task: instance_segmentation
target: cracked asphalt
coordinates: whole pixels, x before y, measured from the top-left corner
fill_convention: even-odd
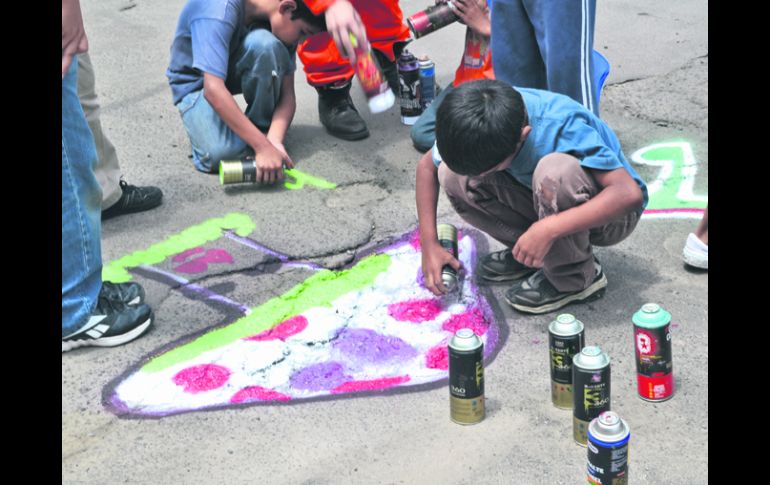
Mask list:
[[[122,420],[102,407],[103,388],[158,349],[189,335],[232,320],[235,309],[193,300],[165,275],[137,269],[133,278],[144,285],[156,318],[152,331],[132,343],[112,349],[83,348],[62,355],[62,483],[277,483],[281,484],[398,483],[584,483],[586,451],[571,440],[571,414],[550,404],[546,327],[554,315],[529,316],[513,311],[502,299],[506,286],[488,287],[500,324],[507,329],[498,355],[486,368],[487,419],[476,426],[462,427],[450,422],[446,388],[297,404],[251,407],[185,414],[154,420]],[[353,87],[354,101],[369,124],[371,137],[355,143],[329,137],[318,121],[315,92],[306,84],[301,68],[296,77],[297,111],[285,144],[300,171],[338,184],[332,191],[307,186],[297,191],[244,185],[221,187],[219,179],[193,170],[189,145],[165,79],[169,48],[183,0],[81,0],[105,131],[116,147],[125,178],[130,184],[159,186],[164,192],[164,205],[152,211],[109,220],[103,224],[102,254],[106,263],[155,244],[191,226],[233,212],[247,214],[256,226],[248,238],[289,258],[337,270],[352,262],[359,253],[415,228],[414,171],[419,155],[411,146],[408,127],[401,124],[397,107],[381,115],[368,114],[360,87]],[[708,483],[708,273],[684,268],[681,259],[682,246],[698,219],[643,219],[632,236],[617,246],[597,249],[610,283],[605,297],[593,303],[566,308],[586,324],[587,343],[600,345],[612,357],[612,408],[631,425],[630,474],[633,483],[680,484]],[[698,164],[693,193],[708,194],[708,16],[706,0],[597,2],[595,46],[613,65],[601,98],[602,117],[615,129],[627,155],[647,146],[668,141],[688,141]],[[211,264],[202,272],[185,275],[190,282],[252,308],[281,294],[311,274],[307,268],[283,266],[277,257],[259,253],[224,237],[213,246],[231,254],[234,264]],[[674,316],[673,357],[677,389],[673,400],[653,405],[636,397],[631,315],[648,301],[658,302]],[[439,84],[451,82],[462,51],[464,26],[453,25],[412,43],[409,50],[435,60]],[[442,194],[439,204],[439,221],[462,224]],[[432,0],[402,0],[405,16],[422,9]],[[636,165],[647,182],[658,178],[659,166]],[[167,273],[180,263],[167,260],[154,267]],[[491,239],[484,243],[494,251],[502,246]]]

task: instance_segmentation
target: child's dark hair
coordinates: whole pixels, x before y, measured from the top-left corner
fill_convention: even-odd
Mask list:
[[[296,19],[304,20],[313,26],[318,28],[322,31],[326,31],[327,29],[325,21],[325,17],[323,14],[318,16],[314,15],[304,2],[303,0],[296,0],[297,7],[291,14],[291,20],[298,20]]]
[[[452,171],[461,175],[475,176],[485,172],[513,154],[520,139],[521,132],[525,121],[525,110],[521,94],[504,82],[496,80],[479,80],[462,84],[447,94],[437,111],[436,124],[436,137],[438,150],[443,160]]]

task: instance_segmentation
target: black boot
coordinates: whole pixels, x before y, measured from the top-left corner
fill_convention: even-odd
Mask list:
[[[396,61],[390,61],[385,54],[373,48],[373,52],[381,68],[383,75],[386,79],[391,89],[398,99],[400,92],[400,86],[397,65],[397,60],[407,44],[407,42],[396,42],[393,46],[394,53]]]
[[[318,105],[320,121],[331,135],[346,140],[359,140],[369,136],[369,131],[365,122],[356,109],[350,96],[351,83],[347,83],[343,88],[333,88],[329,86],[315,87],[319,94]]]

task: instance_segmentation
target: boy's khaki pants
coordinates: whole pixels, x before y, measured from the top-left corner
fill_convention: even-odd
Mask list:
[[[480,177],[471,177],[455,174],[443,163],[439,166],[438,177],[453,207],[466,222],[480,229],[510,248],[514,246],[519,236],[538,220],[584,203],[597,194],[601,190],[591,175],[581,168],[578,158],[555,152],[541,159],[533,175],[533,189],[528,188],[518,182],[507,171],[497,172]],[[595,276],[595,269],[591,245],[606,246],[616,244],[624,239],[634,230],[640,214],[633,210],[617,220],[603,226],[562,238],[556,241],[544,259],[544,272],[547,279],[560,292],[580,291],[591,284]]]
[[[93,66],[88,53],[77,55],[78,66],[77,87],[77,93],[86,118],[87,123],[93,135],[97,156],[97,164],[94,170],[97,180],[102,189],[102,202],[101,209],[105,210],[115,204],[122,195],[122,190],[119,185],[121,175],[115,148],[103,133],[99,117],[100,110],[95,89],[95,78]]]

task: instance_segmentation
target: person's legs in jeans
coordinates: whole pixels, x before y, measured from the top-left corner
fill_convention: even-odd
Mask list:
[[[438,107],[446,96],[453,88],[452,83],[443,90],[425,110],[412,127],[410,134],[415,148],[422,152],[428,151],[435,144],[435,136],[436,114]]]
[[[96,162],[96,153],[92,137],[76,92],[77,62],[73,62],[62,83],[62,336],[66,335],[85,324],[96,305],[101,286],[101,259],[100,236],[101,226],[100,215],[102,195],[100,187],[93,173]]]
[[[281,82],[290,69],[289,50],[271,33],[262,29],[252,30],[246,37],[235,58],[231,60],[226,86],[234,96],[242,92],[247,103],[245,114],[257,128],[264,132],[268,130],[277,104],[280,98]],[[183,119],[183,123],[191,142],[195,167],[200,171],[208,173],[217,173],[220,160],[240,158],[251,152],[251,148],[236,134],[227,125],[204,97],[202,90],[188,94],[177,105]]]
[[[492,34],[490,42],[495,78],[515,86],[528,88],[547,89],[546,69],[528,9],[523,0],[492,0],[490,17]]]

